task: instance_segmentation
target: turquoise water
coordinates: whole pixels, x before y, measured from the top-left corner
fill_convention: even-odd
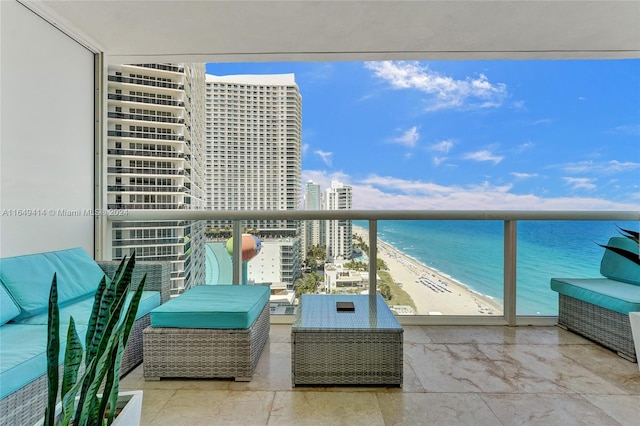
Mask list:
[[[224,243],[205,243],[206,255],[206,284],[211,285],[215,285],[219,283],[231,283],[233,275],[232,264],[231,259]]]
[[[611,236],[619,236],[616,225],[626,229],[638,230],[638,224],[633,222],[578,221],[574,222],[554,221],[518,221],[517,260],[517,315],[557,315],[558,294],[550,290],[550,279],[554,277],[573,277],[578,278],[599,277],[599,265],[604,250],[597,243],[605,244]],[[464,284],[472,290],[499,300],[503,300],[503,221],[378,221],[378,238],[392,245],[418,261],[443,273]],[[354,221],[354,225],[367,229],[367,221]]]

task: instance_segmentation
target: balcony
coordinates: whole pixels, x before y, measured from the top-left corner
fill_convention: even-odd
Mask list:
[[[134,132],[120,131],[108,130],[108,137],[119,137],[134,138],[149,139],[158,140],[181,141],[185,141],[184,136],[180,135],[173,134],[157,133]]]
[[[637,403],[640,392],[640,374],[637,366],[594,344],[557,327],[404,326],[404,383],[402,388],[352,387],[291,387],[291,367],[290,326],[272,324],[269,339],[261,356],[251,382],[235,382],[224,380],[178,380],[144,381],[141,365],[122,380],[120,387],[124,390],[142,389],[144,393],[142,425],[223,424],[277,425],[286,424],[353,424],[382,425],[398,424],[445,425],[464,424],[507,425],[531,423],[550,425],[571,424],[632,425],[637,418]]]
[[[276,7],[265,2],[250,17],[241,1],[208,6],[203,2],[185,2],[178,7],[169,2],[156,2],[153,17],[111,31],[124,16],[148,16],[148,2],[26,2],[13,9],[3,4],[3,33],[12,21],[23,25],[28,36],[7,37],[7,50],[3,39],[3,72],[5,55],[15,51],[27,59],[53,53],[47,67],[27,66],[9,76],[2,98],[17,108],[3,109],[3,122],[14,125],[3,141],[27,140],[24,144],[14,144],[2,153],[12,155],[17,145],[29,147],[28,155],[5,158],[8,165],[18,157],[16,169],[31,170],[34,184],[21,185],[10,200],[23,198],[41,208],[37,201],[64,199],[72,193],[81,199],[79,205],[93,207],[94,195],[91,180],[95,176],[90,167],[96,147],[86,142],[93,136],[94,87],[85,90],[86,98],[77,94],[94,81],[104,61],[182,60],[188,52],[202,52],[196,59],[225,61],[244,60],[367,60],[396,58],[417,59],[544,59],[638,57],[636,2],[465,2],[408,2],[404,5],[378,4],[352,6],[351,2],[327,2],[321,13],[300,13],[300,8]],[[294,389],[290,387],[288,325],[273,325],[270,341],[252,382],[204,381],[138,382],[140,368],[123,382],[123,389],[131,384],[145,390],[144,424],[192,424],[231,423],[270,424],[323,422],[331,424],[456,423],[511,424],[523,422],[561,424],[634,424],[637,419],[638,365],[626,363],[611,353],[553,327],[506,327],[506,323],[530,321],[516,317],[516,281],[510,279],[515,261],[514,221],[528,220],[525,215],[503,219],[505,232],[504,301],[505,315],[491,319],[493,326],[481,324],[489,318],[416,318],[425,321],[446,320],[452,324],[436,327],[432,324],[406,325],[405,346],[405,386],[401,389]],[[93,226],[51,218],[50,222],[23,221],[3,227],[3,237],[14,250],[49,250],[56,241],[93,246]],[[90,48],[80,56],[71,48],[38,52],[29,42],[47,49],[53,38],[29,21],[11,19],[24,7],[38,8],[41,3],[48,3],[40,13],[44,29],[66,28],[76,49]],[[64,164],[65,157],[36,158],[40,141],[46,146],[60,142],[64,156],[71,152],[81,160],[72,167],[51,169],[32,165]],[[246,26],[212,25],[216,17],[229,22],[242,20],[256,16],[254,30],[265,37],[245,37]],[[104,222],[98,217],[95,236],[95,256],[104,256]],[[66,104],[44,89],[59,90],[58,81],[74,81],[65,94]],[[186,31],[167,31],[158,38],[139,36],[157,34],[157,28],[167,21]],[[38,93],[5,90],[8,86],[27,87],[32,81],[42,81]],[[54,119],[39,126],[30,126],[20,118]],[[259,31],[293,23],[289,32]],[[364,15],[385,25],[370,26],[358,21]],[[83,188],[69,192],[69,182],[90,182]],[[239,42],[230,49],[211,40],[233,40]],[[154,67],[182,72],[181,68],[158,64]],[[310,2],[302,12],[314,12],[318,5]],[[541,17],[537,25],[526,25],[531,16]],[[299,41],[294,53],[289,46],[292,39]],[[328,28],[323,37],[317,37],[319,27]],[[34,127],[43,129],[44,134],[28,133]],[[447,216],[435,211],[431,219]],[[451,25],[439,26],[445,16]],[[185,215],[175,220],[195,220]],[[568,220],[582,220],[578,214]],[[354,219],[369,220],[369,215]]]
[[[167,123],[180,124],[184,124],[184,119],[179,117],[171,117],[154,115],[140,114],[131,114],[119,112],[107,112],[107,118],[119,119],[124,120],[129,120],[146,121]]]
[[[154,98],[139,96],[132,96],[117,94],[113,94],[109,93],[107,98],[110,100],[129,102],[144,103],[149,104],[170,106],[179,107],[184,107],[184,102],[175,100],[170,100],[158,98]]]

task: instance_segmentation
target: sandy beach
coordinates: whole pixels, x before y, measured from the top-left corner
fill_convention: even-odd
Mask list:
[[[402,288],[410,295],[417,309],[416,315],[496,315],[502,313],[502,305],[489,297],[473,292],[465,286],[429,267],[415,260],[383,241],[378,240],[378,258],[384,260],[394,281],[402,284]],[[353,232],[363,238],[365,242],[369,242],[368,231],[362,227],[353,226]]]

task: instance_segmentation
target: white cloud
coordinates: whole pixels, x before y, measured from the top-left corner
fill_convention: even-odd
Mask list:
[[[415,126],[405,131],[401,136],[400,136],[393,139],[392,142],[412,148],[415,146],[420,136],[418,130],[416,126]]]
[[[488,150],[482,150],[479,151],[467,153],[462,157],[465,159],[477,161],[489,161],[497,164],[505,158],[502,156],[496,155],[492,153]]]
[[[536,177],[539,175],[536,173],[527,173],[511,172],[510,174],[519,179],[526,179]]]
[[[563,177],[562,179],[574,190],[582,190],[591,191],[597,188],[595,184],[596,179],[586,178]]]
[[[430,146],[429,147],[430,150],[445,153],[445,154],[449,152],[453,146],[455,144],[450,140],[444,140],[442,141],[437,143]]]
[[[302,153],[303,155],[306,154],[310,146],[309,144],[303,144],[302,147]]]
[[[534,147],[534,143],[530,142],[526,142],[519,145],[515,148],[515,152],[520,153],[530,149]]]
[[[477,185],[442,185],[414,180],[407,180],[393,177],[372,175],[364,179],[356,179],[343,173],[332,173],[317,171],[303,171],[303,181],[312,180],[320,184],[322,189],[330,188],[331,180],[338,180],[353,187],[353,208],[357,210],[638,210],[638,204],[617,202],[591,197],[546,197],[530,194],[514,194],[510,185],[493,185],[487,182]]]
[[[583,161],[558,165],[553,167],[558,167],[567,173],[575,174],[578,173],[593,173],[597,174],[608,173],[606,174],[624,172],[640,169],[640,163],[634,162],[622,162],[615,160],[611,160],[606,162]]]
[[[313,152],[319,156],[322,160],[327,166],[331,166],[332,162],[332,152],[325,152],[321,150],[317,150]]]
[[[468,77],[463,80],[457,80],[451,77],[441,75],[414,61],[381,61],[383,62],[365,62],[365,67],[373,71],[375,76],[380,78],[389,83],[394,89],[412,89],[420,91],[429,95],[429,105],[428,110],[436,110],[452,108],[464,109],[487,108],[500,107],[508,95],[507,86],[501,83],[492,84],[484,74],[480,74],[476,79]]]
[[[617,126],[617,127],[613,129],[611,133],[616,134],[639,136],[640,136],[640,124],[633,124],[629,125],[625,125]]]
[[[567,173],[582,173],[592,171],[594,167],[594,162],[590,161],[580,161],[582,162],[569,163],[558,166]]]
[[[436,167],[439,166],[443,163],[449,158],[447,157],[433,157],[433,163]]]
[[[634,170],[640,168],[640,163],[628,162],[620,162],[616,160],[612,160],[604,165],[603,170],[606,172],[613,173],[629,171]]]

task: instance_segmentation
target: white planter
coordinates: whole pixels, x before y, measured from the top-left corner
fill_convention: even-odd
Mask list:
[[[640,370],[640,312],[630,312],[629,317],[631,326],[635,349],[637,359],[639,368]]]
[[[143,390],[137,390],[133,391],[127,391],[119,392],[118,403],[118,408],[122,409],[111,425],[128,426],[133,426],[140,425],[142,405],[143,395]],[[61,413],[61,404],[57,404],[56,409],[56,417]],[[44,422],[44,417],[34,425],[35,426],[42,426]]]

